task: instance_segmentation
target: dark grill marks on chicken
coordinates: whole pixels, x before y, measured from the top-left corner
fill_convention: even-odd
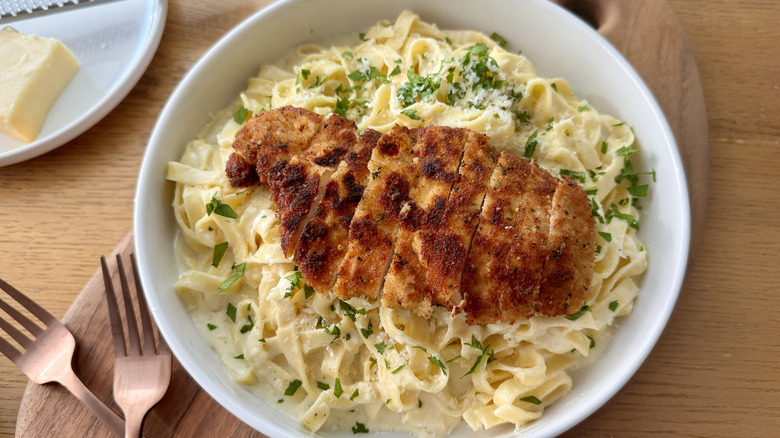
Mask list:
[[[416,173],[420,175],[415,186],[411,188],[409,202],[402,214],[391,262],[385,280],[382,296],[383,304],[389,308],[401,307],[422,315],[430,315],[432,299],[432,291],[426,287],[426,276],[429,255],[446,208],[446,202],[456,176],[467,134],[464,130],[447,127],[425,127],[411,130],[410,134],[416,141],[413,150]]]
[[[326,186],[324,195],[318,205],[313,217],[304,227],[296,246],[294,258],[307,283],[320,293],[326,294],[330,291],[341,263],[346,253],[350,226],[356,208],[362,197],[365,186],[369,177],[368,163],[381,134],[371,129],[362,132],[357,145],[346,154],[337,171],[332,174]]]
[[[244,161],[254,166],[260,181],[269,188],[279,213],[282,249],[288,257],[292,257],[298,237],[307,218],[313,214],[312,207],[324,189],[324,183],[346,153],[356,142],[356,128],[353,122],[335,115],[325,118],[315,113],[299,108],[284,107],[261,113],[246,122],[237,135],[233,147]],[[231,157],[226,170],[232,183],[243,181],[240,171],[247,166],[239,164],[241,159]]]
[[[469,130],[463,130],[466,136],[464,152],[458,171],[457,178],[449,194],[446,209],[436,231],[436,235],[428,256],[426,286],[433,296],[434,303],[449,307],[460,304],[462,300],[461,277],[474,234],[478,224],[478,219],[493,170],[499,156],[488,144],[488,137]]]
[[[410,189],[415,186],[418,178],[413,160],[413,147],[414,141],[407,128],[396,126],[391,132],[381,137],[368,164],[370,177],[363,193],[363,197],[356,210],[350,229],[347,255],[342,262],[333,291],[337,296],[343,299],[359,296],[364,296],[375,299],[380,292],[393,250],[397,228],[400,223],[404,208],[408,208]]]
[[[536,315],[556,316],[578,311],[587,299],[594,266],[595,230],[588,200],[581,186],[566,178],[558,178],[515,155],[495,152],[488,144],[488,137],[469,130],[444,127],[407,128],[396,126],[386,135],[367,129],[357,141],[355,124],[334,114],[327,119],[309,111],[287,107],[265,112],[245,123],[234,144],[235,151],[225,169],[232,185],[245,188],[258,180],[269,187],[280,214],[282,246],[289,258],[292,254],[308,284],[323,294],[331,290],[342,300],[360,296],[375,299],[382,293],[383,306],[404,308],[427,317],[435,304],[465,312],[468,324],[510,322]]]

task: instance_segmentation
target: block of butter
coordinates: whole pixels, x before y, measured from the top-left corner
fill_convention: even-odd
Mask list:
[[[6,27],[0,30],[0,131],[25,142],[31,142],[37,137],[51,108],[61,93],[79,69],[79,62],[73,53],[58,40],[20,33],[12,28]]]

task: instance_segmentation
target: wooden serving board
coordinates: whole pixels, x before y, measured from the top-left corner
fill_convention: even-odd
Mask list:
[[[708,174],[708,152],[707,121],[700,79],[688,41],[673,12],[664,0],[556,0],[590,23],[622,52],[637,70],[653,92],[665,113],[675,135],[687,174],[692,206],[692,248],[696,247],[705,211]],[[165,397],[147,416],[143,433],[149,437],[197,437],[204,436],[235,437],[264,436],[243,423],[219,405],[195,383],[178,362],[174,360],[171,384]],[[63,318],[63,323],[73,331],[78,346],[73,364],[75,372],[96,395],[118,413],[122,412],[112,400],[113,352],[102,275],[98,268],[94,275]],[[35,437],[56,435],[61,437],[110,436],[109,432],[60,385],[38,385],[29,383],[19,409],[16,437]],[[126,255],[133,251],[132,236],[128,235],[108,258],[112,270],[116,269],[114,253]],[[597,430],[597,426],[587,420],[578,427],[580,432]]]

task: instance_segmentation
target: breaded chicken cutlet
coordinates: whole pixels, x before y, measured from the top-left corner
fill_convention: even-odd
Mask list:
[[[577,312],[585,303],[593,273],[595,254],[594,220],[583,188],[565,176],[557,178],[534,164],[507,152],[498,153],[488,145],[489,137],[467,129],[436,126],[409,129],[398,125],[384,135],[369,129],[359,135],[353,122],[336,115],[325,117],[300,108],[285,107],[261,113],[246,122],[237,136],[225,170],[233,186],[246,187],[260,182],[268,187],[279,212],[282,249],[295,261],[307,283],[321,293],[347,299],[360,296],[380,300],[385,307],[406,309],[426,317],[437,304],[465,314],[468,324],[511,322],[537,315],[557,316]]]

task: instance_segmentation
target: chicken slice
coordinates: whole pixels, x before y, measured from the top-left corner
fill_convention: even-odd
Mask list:
[[[431,247],[427,265],[426,287],[432,292],[434,303],[449,307],[460,304],[462,297],[460,283],[468,252],[478,224],[478,219],[489,184],[491,176],[499,155],[488,145],[488,137],[470,130],[466,130],[465,148],[459,168],[457,178],[450,192],[445,211],[437,231],[436,237]]]
[[[587,197],[582,187],[564,176],[558,183],[552,202],[549,241],[551,252],[544,268],[536,309],[537,313],[550,316],[573,313],[579,311],[586,301],[591,283],[595,260],[595,240],[594,221]]]
[[[411,135],[417,140],[413,148],[415,169],[419,177],[417,183],[410,191],[409,205],[401,218],[392,258],[385,280],[382,298],[384,306],[391,308],[401,307],[427,317],[431,312],[432,293],[426,286],[426,274],[430,249],[435,239],[446,207],[447,199],[456,177],[468,131],[462,129],[435,126],[413,129]]]
[[[370,177],[363,193],[363,197],[357,207],[350,227],[347,254],[339,268],[338,277],[333,289],[335,294],[343,299],[360,296],[376,299],[382,286],[384,278],[393,249],[397,227],[401,221],[402,209],[408,209],[408,204],[410,189],[415,186],[417,178],[412,149],[414,141],[408,128],[395,126],[391,131],[380,138],[368,164]]]
[[[270,189],[280,217],[280,231],[282,248],[288,258],[292,256],[299,235],[307,219],[313,215],[312,207],[324,190],[325,183],[344,155],[356,142],[356,127],[353,122],[333,114],[327,118],[301,108],[283,107],[261,113],[246,122],[238,134],[233,144],[236,154],[246,162],[254,165],[260,181]],[[227,170],[232,183],[241,181],[236,170],[245,169],[239,159],[230,157]]]
[[[534,301],[538,294],[541,274],[547,255],[547,239],[549,226],[545,228],[544,223],[549,224],[549,211],[555,189],[555,179],[546,172],[517,156],[503,152],[491,177],[491,187],[485,199],[480,218],[480,224],[473,240],[461,282],[464,299],[463,307],[469,324],[482,324],[516,320],[522,317],[530,317],[534,312]],[[544,214],[548,214],[546,223]]]
[[[326,186],[324,195],[320,201],[312,218],[304,227],[295,249],[294,259],[307,283],[319,292],[325,294],[329,292],[346,252],[350,226],[357,207],[362,197],[369,176],[368,163],[381,135],[378,131],[369,129],[362,132],[355,147],[347,153],[336,172],[332,174]]]

